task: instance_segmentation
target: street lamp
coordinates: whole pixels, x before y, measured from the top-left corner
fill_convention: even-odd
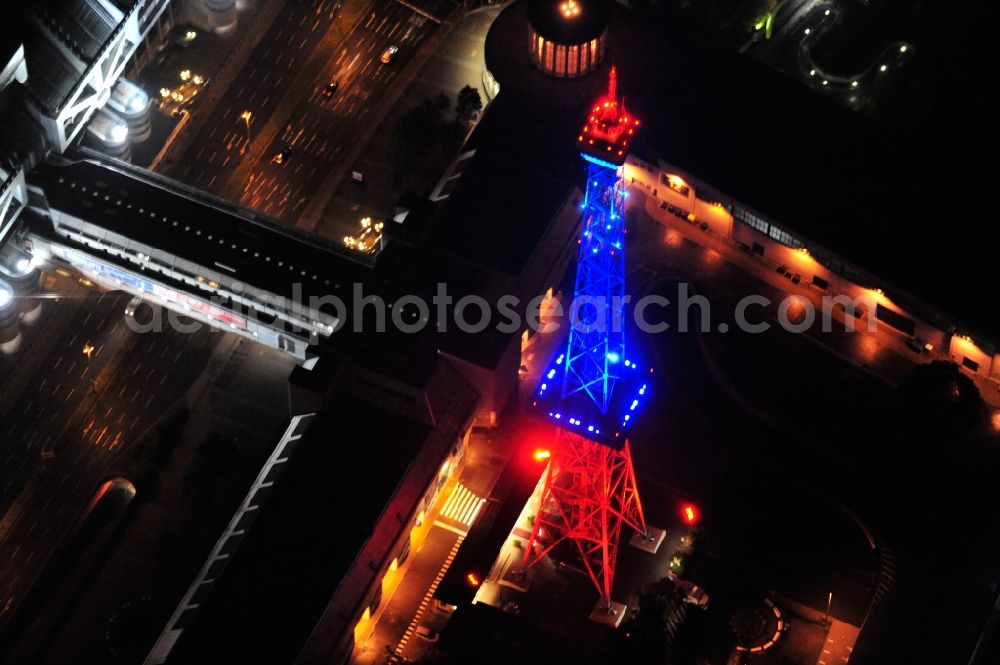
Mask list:
[[[245,110],[240,114],[239,118],[243,120],[245,124],[246,129],[247,145],[248,149],[251,141],[250,134],[250,122],[253,114],[249,110]]]
[[[88,341],[84,345],[82,349],[83,354],[86,356],[88,361],[86,373],[91,375],[92,359],[92,355],[95,349],[94,345]],[[96,383],[92,376],[88,377],[93,389],[96,389]]]

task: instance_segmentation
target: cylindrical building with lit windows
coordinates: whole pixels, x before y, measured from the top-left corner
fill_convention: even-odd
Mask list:
[[[607,28],[609,20],[608,0],[529,0],[527,10],[531,28],[530,43],[531,60],[540,69],[551,76],[562,78],[574,78],[582,76],[598,68],[604,59],[607,47]]]

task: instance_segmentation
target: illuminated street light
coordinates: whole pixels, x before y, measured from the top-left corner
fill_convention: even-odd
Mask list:
[[[900,45],[899,51],[900,53],[904,53],[907,51],[907,47],[906,45],[902,45],[901,47]]]
[[[806,35],[808,35],[811,33],[811,29],[810,28],[806,28],[804,31],[805,36]]]
[[[82,351],[87,358],[88,362],[87,364],[86,373],[90,374],[92,366],[92,355],[95,349],[94,345],[88,341],[84,345]],[[93,378],[89,378],[93,389],[96,389],[96,383]]]
[[[349,248],[364,253],[374,253],[379,247],[384,221],[374,222],[371,217],[365,217],[360,220],[361,230],[354,234],[343,238],[344,245]]]
[[[882,72],[883,72],[887,71],[887,67],[886,65],[881,65],[880,70]]]
[[[476,588],[482,583],[479,578],[474,572],[470,572],[466,577],[466,581],[471,587]]]
[[[539,449],[533,452],[533,457],[536,461],[541,462],[549,460],[551,457],[551,452],[546,449]]]
[[[851,86],[852,87],[856,87],[859,85],[858,81],[852,81]]]
[[[247,146],[249,147],[251,141],[250,132],[250,123],[252,116],[251,110],[245,110],[240,114],[239,118],[243,120],[245,124],[246,130]]]

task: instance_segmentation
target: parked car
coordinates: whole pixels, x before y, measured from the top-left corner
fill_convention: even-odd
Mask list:
[[[272,157],[271,162],[280,165],[286,164],[290,157],[292,152],[292,146],[284,146],[281,150]]]
[[[128,302],[125,308],[125,316],[130,317],[134,316],[137,308],[142,301],[140,297],[132,297]]]
[[[383,64],[390,64],[393,60],[398,51],[398,47],[394,45],[390,45],[381,55],[380,60]]]
[[[928,353],[933,349],[933,345],[913,337],[908,337],[905,342],[908,348],[917,353]]]

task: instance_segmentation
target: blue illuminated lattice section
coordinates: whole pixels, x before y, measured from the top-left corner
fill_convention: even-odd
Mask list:
[[[582,207],[584,216],[580,240],[574,296],[577,307],[577,318],[571,329],[563,368],[562,397],[567,400],[583,392],[603,415],[608,413],[615,385],[621,375],[626,355],[621,309],[625,292],[625,254],[624,185],[619,167],[583,153],[589,165],[585,200]]]
[[[560,427],[612,448],[621,449],[624,445],[628,431],[635,418],[636,413],[642,408],[648,394],[648,382],[650,370],[644,370],[628,359],[622,359],[615,393],[611,397],[608,410],[603,413],[584,391],[565,398],[561,396],[561,378],[565,372],[566,353],[558,355],[544,374],[531,404],[532,410]]]

